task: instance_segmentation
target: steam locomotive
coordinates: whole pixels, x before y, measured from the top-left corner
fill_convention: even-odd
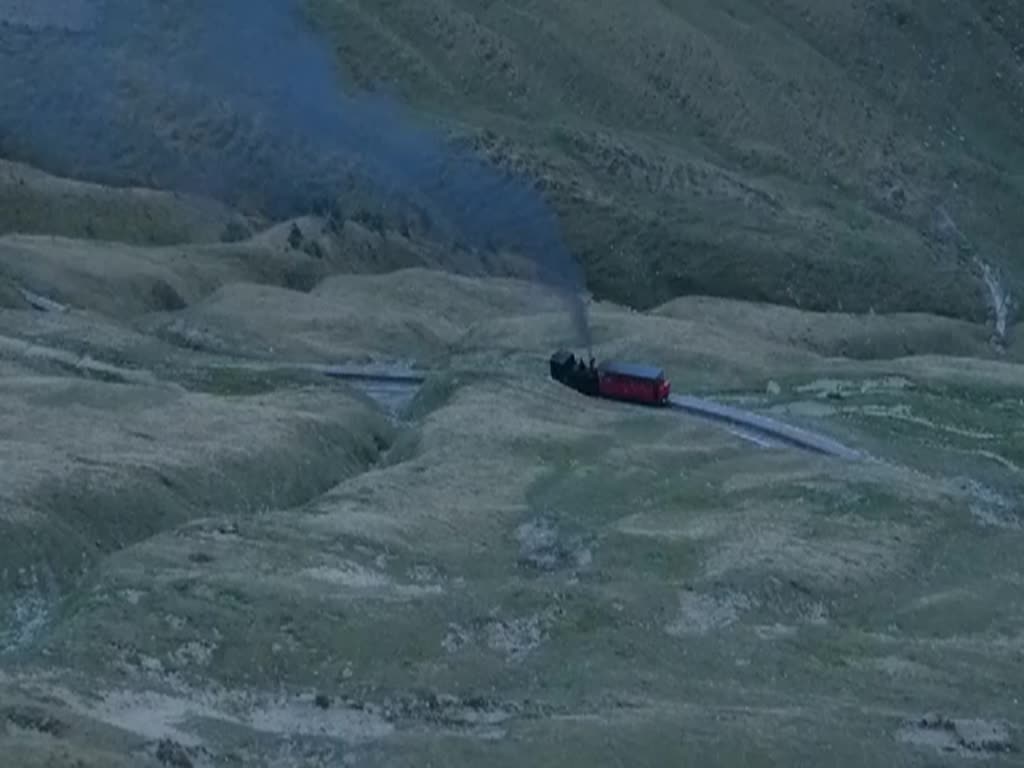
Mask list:
[[[559,350],[550,357],[550,374],[553,379],[588,396],[606,398],[656,406],[664,406],[668,404],[671,386],[662,369],[653,366],[609,361],[597,365],[592,357],[588,362],[566,350]]]

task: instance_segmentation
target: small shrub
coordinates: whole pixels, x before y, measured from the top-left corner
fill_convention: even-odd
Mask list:
[[[221,243],[232,243],[241,241],[247,239],[250,235],[248,227],[239,220],[233,219],[226,224],[220,236]]]
[[[304,238],[303,233],[296,223],[293,222],[288,237],[288,244],[293,249],[297,249],[302,245]]]
[[[308,255],[315,259],[322,260],[325,256],[323,248],[317,240],[310,240],[303,243],[301,250]]]

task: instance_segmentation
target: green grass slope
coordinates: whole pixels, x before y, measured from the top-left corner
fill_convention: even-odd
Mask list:
[[[849,3],[674,0],[525,2],[462,0],[309,0],[313,20],[335,45],[342,72],[353,87],[384,82],[508,166],[530,170],[561,213],[570,242],[588,266],[592,288],[600,295],[646,307],[689,292],[758,299],[826,310],[929,311],[976,319],[985,317],[986,298],[970,255],[1003,267],[1020,294],[1022,266],[1018,249],[1024,233],[1018,211],[1024,201],[1024,82],[1020,77],[1024,36],[1022,17],[993,3],[944,5],[935,9],[906,2],[865,0]],[[949,242],[936,217],[941,205],[970,244]]]
[[[22,164],[0,160],[0,234],[46,234],[143,244],[166,244],[201,241],[241,240],[252,232],[252,223],[218,203],[159,191],[139,188],[118,189],[54,176]]]
[[[888,765],[926,768],[962,757],[1016,765],[1024,740],[1019,694],[1024,532],[1024,328],[1011,312],[1002,346],[993,345],[979,261],[1000,265],[1019,298],[1021,159],[1020,17],[986,2],[930,10],[907,2],[528,0],[309,0],[312,21],[334,42],[342,70],[354,85],[388,80],[414,104],[506,163],[535,172],[556,206],[602,300],[590,304],[595,355],[662,364],[678,393],[700,393],[822,432],[867,453],[854,463],[756,443],[748,435],[686,415],[582,397],[547,377],[547,355],[575,337],[564,299],[524,279],[528,266],[514,256],[461,253],[349,210],[350,219],[304,217],[248,232],[228,208],[149,190],[108,188],[0,164],[0,762],[43,767],[325,766]],[[417,394],[338,382],[301,363],[412,360],[435,370]]]
[[[301,291],[286,286],[289,264],[310,257],[269,233],[241,244],[165,247],[11,235],[0,243],[2,275],[67,303],[63,309],[0,308],[0,458],[5,469],[0,535],[0,753],[25,765],[88,768],[111,765],[420,765],[424,755],[444,765],[605,765],[628,753],[631,764],[743,765],[767,752],[780,764],[929,766],[945,752],[991,757],[1020,743],[1021,716],[1011,703],[1024,610],[1019,599],[1024,418],[1020,396],[1021,360],[994,351],[983,325],[922,315],[853,317],[709,298],[680,298],[646,314],[603,301],[591,305],[597,355],[661,362],[680,392],[701,391],[831,435],[870,453],[871,460],[850,463],[757,444],[730,430],[684,415],[588,399],[548,379],[547,355],[573,331],[562,299],[522,280],[476,278],[411,267],[386,274],[334,274]],[[437,369],[409,407],[391,414],[362,390],[295,367],[295,363],[415,359]],[[161,280],[177,288],[180,306],[151,300],[149,285]]]

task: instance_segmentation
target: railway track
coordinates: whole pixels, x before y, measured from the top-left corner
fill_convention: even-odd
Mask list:
[[[763,415],[693,396],[674,395],[669,398],[669,406],[673,410],[682,412],[724,425],[740,437],[763,447],[778,447],[786,445],[814,453],[849,460],[864,459],[864,454],[827,436],[785,423]],[[319,366],[323,373],[334,378],[358,382],[371,386],[394,386],[414,388],[425,380],[427,374],[411,370],[395,371],[379,367],[341,366]]]
[[[787,424],[763,415],[697,397],[682,395],[674,395],[668,400],[672,409],[730,425],[767,438],[771,441],[790,445],[807,451],[849,460],[858,460],[865,457],[862,453],[824,435]]]

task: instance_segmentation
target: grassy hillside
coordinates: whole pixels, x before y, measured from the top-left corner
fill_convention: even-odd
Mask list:
[[[645,308],[692,292],[776,302],[814,310],[935,312],[973,320],[985,319],[990,302],[979,264],[991,263],[1016,295],[1024,293],[1020,249],[1024,226],[1014,213],[1024,204],[1023,78],[1024,20],[998,3],[953,4],[936,12],[905,0],[865,0],[849,3],[678,0],[517,2],[468,0],[302,0],[315,34],[336,53],[337,70],[348,90],[387,87],[427,123],[444,125],[462,143],[530,176],[557,210],[571,250],[584,262],[595,295]],[[198,10],[153,7],[154,40],[97,54],[72,33],[8,24],[0,34],[0,63],[11,70],[0,133],[0,152],[67,174],[133,185],[195,184],[251,212],[290,199],[320,200],[340,193],[348,216],[380,198],[352,181],[347,163],[358,158],[344,127],[324,129],[329,89],[303,91],[319,74],[286,57],[273,66],[298,68],[287,89],[319,100],[256,116],[232,111],[233,89],[209,99],[187,83],[161,79],[161,61],[140,60],[159,41],[169,62],[177,62],[202,42]],[[173,221],[146,223],[153,205],[133,202],[132,222],[113,226],[72,198],[63,232],[166,241],[181,230]],[[98,73],[41,98],[37,83],[95,59]],[[22,213],[4,213],[0,225],[36,227],[40,204],[22,203]],[[237,53],[230,38],[211,53],[221,79]],[[499,197],[474,204],[515,205]]]
[[[272,232],[260,252],[253,243],[171,248],[21,236],[4,238],[0,273],[66,303],[62,309],[0,308],[4,484],[0,550],[0,751],[28,767],[421,765],[424,753],[444,765],[661,765],[689,758],[705,765],[798,764],[930,766],[943,754],[996,757],[1020,744],[1021,717],[1011,701],[1024,614],[1019,593],[1024,420],[1019,391],[1024,360],[996,359],[984,326],[926,315],[853,317],[707,298],[680,298],[648,314],[603,302],[592,305],[597,355],[660,361],[680,392],[701,391],[827,433],[871,455],[854,463],[759,444],[729,429],[684,415],[584,398],[547,378],[546,355],[572,335],[564,302],[525,281],[471,278],[414,268],[378,275],[335,274],[302,291],[286,287],[288,261],[309,255],[275,248]],[[407,408],[388,414],[378,392],[338,383],[298,363],[412,359],[435,370]],[[181,306],[147,298],[154,279],[175,286]]]
[[[1016,765],[1024,740],[1019,694],[1024,532],[1024,325],[1010,312],[1003,346],[993,346],[985,262],[1020,296],[1024,146],[1021,137],[1023,16],[993,2],[952,5],[673,0],[308,0],[309,17],[352,87],[388,83],[420,112],[503,163],[531,172],[560,212],[570,244],[587,262],[595,355],[662,364],[678,394],[700,394],[830,436],[864,453],[857,462],[814,455],[687,414],[586,398],[549,379],[546,359],[555,347],[578,343],[564,296],[529,281],[537,266],[520,255],[458,248],[409,221],[361,210],[364,190],[349,190],[307,216],[271,222],[252,207],[288,168],[298,189],[320,165],[316,148],[266,144],[258,126],[219,111],[180,121],[180,94],[168,94],[154,145],[138,129],[149,94],[110,118],[110,131],[129,140],[118,157],[68,151],[62,177],[11,161],[0,163],[0,760],[28,768],[424,766],[888,765],[927,768],[958,757]],[[0,68],[27,56],[0,101],[0,153],[20,156],[28,133],[1,129],[63,112],[59,99],[15,117],[78,39],[69,0],[66,30],[19,3],[0,26]],[[137,186],[173,176],[194,142],[201,163],[228,153],[254,185],[232,204]],[[323,376],[323,364],[366,363],[427,369],[423,386],[354,383]],[[169,4],[160,18],[186,39]]]
[[[945,242],[936,227],[936,205],[945,207],[982,258],[1007,268],[1020,287],[1022,223],[1013,213],[1024,203],[1024,142],[1020,128],[1024,107],[1024,20],[998,3],[948,5],[934,11],[908,2],[839,3],[675,0],[526,2],[309,0],[312,16],[336,46],[342,73],[354,87],[385,83],[411,102],[451,120],[472,142],[513,167],[529,168],[561,211],[570,241],[586,262],[595,292],[645,307],[690,292],[777,301],[815,309],[935,311],[970,318],[984,317],[984,295],[964,247]]]
[[[216,201],[193,199],[146,188],[117,189],[50,175],[26,165],[0,160],[0,233],[44,234],[144,244],[165,244],[201,241],[213,242],[238,240],[247,237],[261,222],[251,222]]]

